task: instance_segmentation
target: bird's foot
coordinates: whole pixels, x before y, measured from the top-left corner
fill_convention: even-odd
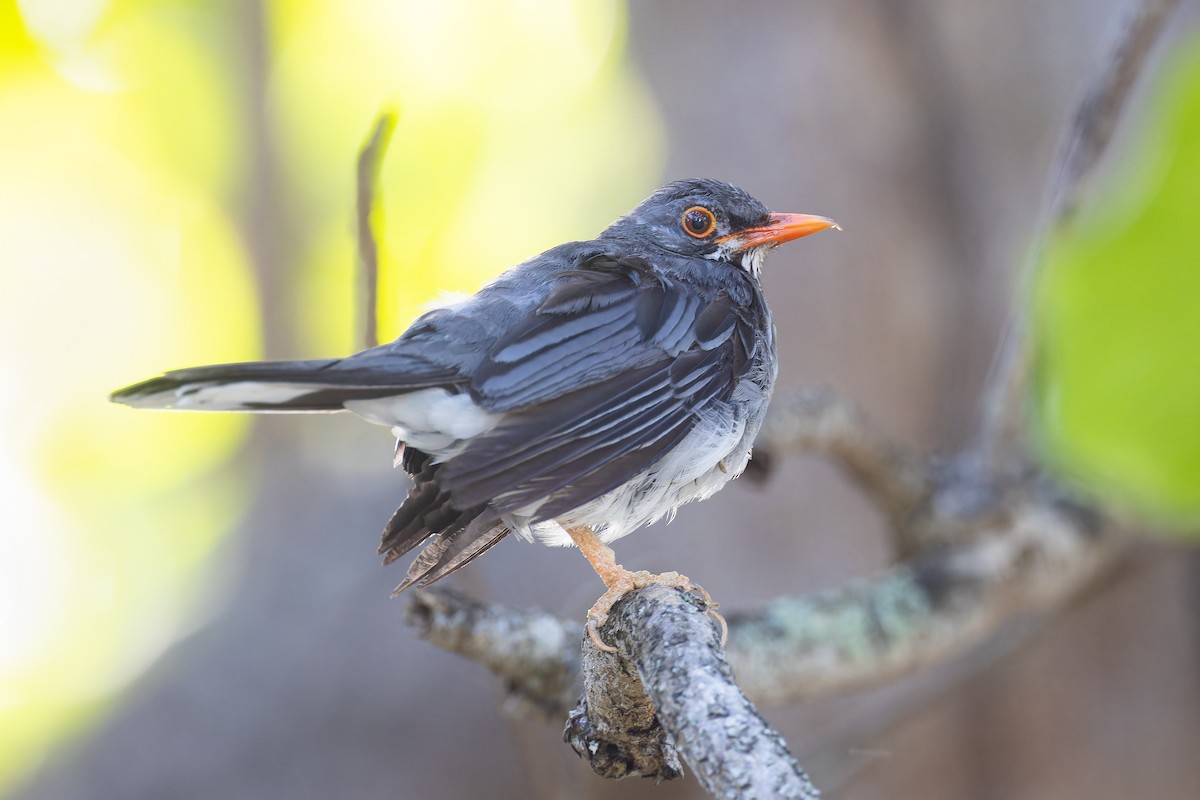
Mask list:
[[[704,588],[692,582],[690,578],[673,571],[657,574],[642,570],[633,572],[620,568],[620,573],[606,576],[607,590],[587,612],[587,632],[594,645],[604,652],[616,652],[616,648],[604,642],[599,635],[599,628],[604,625],[613,606],[626,594],[637,589],[658,585],[679,589],[699,595],[705,603],[707,612],[717,620],[722,630],[721,645],[725,645],[728,635],[728,626],[724,619],[716,610],[719,606]]]

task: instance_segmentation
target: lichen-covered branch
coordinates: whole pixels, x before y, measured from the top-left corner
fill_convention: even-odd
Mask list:
[[[1112,560],[1121,545],[1101,521],[1067,503],[1020,503],[995,527],[978,532],[968,541],[931,548],[874,578],[807,596],[780,599],[757,609],[730,614],[730,660],[741,685],[755,701],[771,707],[885,684],[915,671],[951,660],[967,652],[1019,613],[1045,613],[1084,591]]]
[[[781,599],[758,608],[729,613],[728,657],[740,686],[754,702],[769,707],[880,685],[963,654],[1020,613],[1044,613],[1085,591],[1121,551],[1122,541],[1105,520],[1059,496],[1041,483],[1031,483],[1022,498],[1012,500],[1009,511],[963,542],[934,547],[867,580],[809,595]],[[433,642],[484,663],[502,677],[520,706],[532,706],[553,718],[567,713],[580,685],[577,624],[546,615],[482,605],[446,590],[430,589],[415,602],[427,606],[432,598],[445,609],[426,630]],[[554,675],[554,681],[527,680],[528,675]]]
[[[405,619],[430,642],[446,650],[479,662],[504,679],[510,711],[560,721],[579,695],[580,638],[583,633],[583,625],[539,611],[520,611],[496,604],[486,604],[449,589],[413,590]]]
[[[814,800],[820,795],[787,749],[781,737],[763,719],[734,682],[715,626],[701,604],[678,590],[655,586],[630,593],[615,608],[601,634],[618,652],[606,654],[584,639],[584,696],[568,721],[565,738],[604,777],[636,775],[671,779],[680,775],[678,756],[682,756],[710,796],[732,800],[755,798]]]
[[[563,739],[603,778],[646,777],[666,781],[683,775],[679,754],[672,739],[658,718],[658,709],[648,693],[637,662],[630,656],[639,636],[632,618],[623,614],[633,600],[648,590],[642,590],[627,596],[615,606],[603,634],[616,648],[616,652],[603,652],[587,637],[582,642],[582,695],[567,718]],[[685,645],[690,649],[710,647],[712,636],[703,635]],[[681,593],[664,590],[681,596],[674,598],[663,595],[664,604],[683,602]],[[650,602],[660,599],[653,591]],[[638,608],[644,610],[646,598]]]

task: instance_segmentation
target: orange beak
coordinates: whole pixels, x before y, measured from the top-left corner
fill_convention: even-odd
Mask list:
[[[840,226],[833,220],[826,217],[802,214],[771,213],[767,225],[744,229],[719,238],[718,242],[734,242],[736,251],[764,245],[774,246],[824,230],[831,229],[841,230]]]

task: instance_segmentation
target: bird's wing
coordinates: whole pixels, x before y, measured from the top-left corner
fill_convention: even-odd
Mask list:
[[[547,497],[537,516],[545,520],[589,502],[644,471],[685,437],[697,421],[693,412],[716,399],[726,399],[754,357],[755,331],[735,302],[723,291],[701,289],[655,276],[643,262],[611,260],[598,269],[581,270],[562,281],[532,315],[515,326],[496,342],[472,379],[471,393],[488,408],[509,410],[496,428],[472,441],[463,452],[440,465],[438,482],[459,509],[487,502],[499,513],[510,513]]]
[[[470,390],[477,401],[490,411],[509,411],[537,405],[599,382],[674,357],[695,345],[709,349],[730,332],[733,321],[726,306],[707,308],[716,293],[659,277],[644,259],[598,255],[585,260],[582,268],[561,272],[552,290],[536,308],[516,321],[490,344],[483,358],[472,371]],[[701,342],[695,339],[699,322]]]

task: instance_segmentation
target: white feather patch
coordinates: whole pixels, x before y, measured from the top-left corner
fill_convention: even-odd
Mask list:
[[[590,527],[604,543],[609,543],[643,526],[664,518],[671,519],[679,505],[711,496],[745,468],[753,435],[747,435],[746,421],[735,419],[716,409],[702,414],[696,425],[684,440],[650,468],[621,486],[590,502],[553,520],[530,524],[543,500],[535,502],[512,513],[504,520],[520,538],[553,546],[568,546],[574,543],[565,528],[582,525]]]
[[[453,310],[471,300],[473,296],[470,294],[462,292],[445,291],[421,306],[425,312],[442,309],[446,309]]]
[[[236,410],[273,410],[257,408],[259,404],[269,405],[286,403],[321,388],[312,384],[239,381],[240,382],[191,384],[169,391],[134,397],[126,401],[129,406],[140,408],[168,408],[172,409],[221,411]]]
[[[365,400],[346,401],[345,408],[374,423],[391,427],[397,438],[406,444],[431,454],[440,460],[447,458],[461,450],[465,442],[494,428],[503,415],[487,411],[475,404],[468,394],[453,393],[441,388],[431,388],[394,396]]]

